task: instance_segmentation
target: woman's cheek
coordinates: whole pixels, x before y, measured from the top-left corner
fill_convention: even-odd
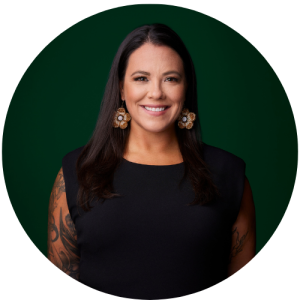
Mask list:
[[[133,102],[141,100],[145,97],[146,93],[146,92],[145,88],[141,87],[131,87],[128,91],[127,95],[127,99],[131,102]]]

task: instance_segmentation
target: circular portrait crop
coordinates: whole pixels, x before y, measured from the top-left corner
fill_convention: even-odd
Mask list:
[[[50,265],[89,287],[108,294],[133,299],[168,299],[193,294],[214,286],[237,272],[254,259],[276,230],[286,210],[294,187],[297,165],[297,136],[294,118],[287,96],[278,78],[266,60],[251,44],[235,31],[217,20],[192,10],[168,5],[131,5],[105,11],[87,18],[66,30],[45,47],[28,68],[16,89],[7,114],[3,136],[3,167],[7,190],[18,219],[31,240],[48,259]],[[38,198],[24,192],[32,183],[33,177]]]

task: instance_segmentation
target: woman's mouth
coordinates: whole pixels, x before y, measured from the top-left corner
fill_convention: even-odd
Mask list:
[[[145,105],[141,106],[146,112],[152,115],[158,116],[163,114],[171,107],[169,106],[165,106],[167,105],[162,106],[156,105],[158,106],[152,106]]]

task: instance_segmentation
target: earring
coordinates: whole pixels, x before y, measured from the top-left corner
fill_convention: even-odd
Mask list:
[[[190,111],[186,108],[184,108],[180,114],[177,120],[179,121],[178,124],[179,128],[184,129],[182,128],[191,129],[193,127],[193,123],[196,118],[196,114],[192,112],[188,112]]]
[[[113,124],[113,127],[116,128],[120,127],[121,129],[125,129],[128,125],[128,123],[131,119],[131,117],[129,113],[126,113],[126,111],[124,107],[123,106],[123,102],[124,104],[125,100],[121,100],[123,101],[121,106],[115,113]]]

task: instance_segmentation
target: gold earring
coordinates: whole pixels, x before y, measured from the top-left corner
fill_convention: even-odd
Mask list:
[[[131,117],[129,113],[126,113],[126,111],[124,107],[123,106],[123,102],[124,104],[125,100],[121,100],[123,101],[121,106],[122,107],[118,108],[117,112],[115,112],[115,114],[113,122],[113,127],[116,128],[121,127],[119,128],[123,129],[127,128],[128,124],[128,123],[131,119]]]
[[[184,129],[182,128],[191,129],[193,126],[194,122],[196,118],[196,114],[192,112],[188,112],[190,111],[186,108],[184,108],[180,114],[177,120],[179,121],[178,124],[179,128]]]

